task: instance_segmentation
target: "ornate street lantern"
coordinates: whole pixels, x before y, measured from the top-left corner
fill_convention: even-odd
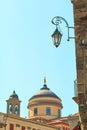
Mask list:
[[[53,42],[56,47],[58,47],[60,44],[62,36],[61,32],[58,30],[58,29],[57,27],[52,35]]]
[[[69,29],[71,28],[75,28],[73,27],[69,27],[68,23],[63,17],[57,16],[53,18],[51,22],[52,22],[52,25],[53,23],[56,27],[56,28],[53,34],[52,35],[53,42],[56,47],[58,47],[60,45],[62,36],[61,30],[60,32],[58,29],[59,24],[61,24],[63,20],[66,24],[67,29],[68,33],[68,37],[67,40],[68,42],[71,38],[75,38],[74,37],[70,37],[69,34]]]

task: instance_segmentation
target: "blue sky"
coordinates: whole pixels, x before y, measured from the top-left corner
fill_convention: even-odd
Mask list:
[[[73,10],[73,6],[70,0],[2,0],[0,3],[0,89],[1,87],[0,96],[0,112],[6,112],[6,101],[12,93],[14,89],[18,95],[20,100],[22,101],[21,106],[21,116],[26,117],[28,116],[27,106],[29,98],[35,94],[43,85],[44,76],[46,76],[47,82],[47,86],[62,99],[63,107],[62,116],[66,116],[78,112],[78,107],[76,103],[71,99],[74,95],[74,81],[76,78],[76,69],[75,46],[75,42],[72,38],[68,43],[67,38],[67,30],[65,22],[61,26],[63,35],[61,45],[57,48],[53,45],[51,36],[55,29],[55,26],[51,22],[52,18],[56,16],[60,16],[66,19],[70,26],[74,26]],[[70,33],[73,35],[73,32]]]

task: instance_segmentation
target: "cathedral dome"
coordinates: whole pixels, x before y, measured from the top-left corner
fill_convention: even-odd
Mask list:
[[[46,82],[46,78],[44,78],[44,83],[43,87],[30,98],[28,104],[29,114],[30,118],[32,117],[36,117],[36,116],[48,119],[57,118],[55,117],[60,117],[61,115],[61,110],[63,106],[62,107],[61,99],[53,92],[47,87]]]
[[[61,99],[53,92],[47,87],[46,82],[46,78],[44,78],[44,83],[43,87],[30,98],[29,101],[33,99],[35,99],[41,97],[52,97],[60,100],[61,102]]]
[[[12,94],[11,94],[9,98],[12,99],[10,98],[14,98],[18,99],[18,96],[15,92],[14,90]]]
[[[61,100],[57,95],[48,88],[45,82],[44,83],[43,87],[30,98],[30,100],[35,98],[42,97],[52,97],[57,98]]]

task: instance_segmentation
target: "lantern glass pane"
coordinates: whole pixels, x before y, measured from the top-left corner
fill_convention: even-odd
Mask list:
[[[53,42],[56,47],[58,47],[61,41],[61,39],[62,35],[60,33],[58,34],[53,35]]]

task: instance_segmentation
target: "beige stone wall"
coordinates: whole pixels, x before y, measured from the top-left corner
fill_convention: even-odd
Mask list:
[[[10,124],[13,124],[14,126],[14,130],[21,130],[22,126],[26,127],[25,128],[25,130],[34,130],[32,129],[39,130],[54,130],[58,129],[58,128],[50,126],[51,125],[47,125],[43,123],[31,121],[27,119],[23,118],[21,118],[9,115],[7,118],[7,123],[6,121],[7,127],[6,125],[6,130],[10,130]],[[31,129],[28,129],[29,128]]]
[[[57,118],[58,116],[58,108],[61,112],[62,107],[61,100],[57,99],[58,98],[47,97],[43,97],[41,98],[42,97],[38,98],[32,99],[29,101],[29,109],[28,107],[29,111],[29,115],[30,119],[32,117],[34,117],[34,108],[37,108],[38,112],[38,115],[37,116],[43,117],[47,119]],[[51,110],[51,115],[47,116],[49,115],[46,115],[46,109],[48,106]]]
[[[12,99],[7,100],[7,113],[9,113],[9,106],[11,103],[12,107],[12,112],[14,115],[15,111],[15,105],[18,105],[18,114],[16,115],[20,116],[20,105],[21,101],[20,100],[15,98],[10,98]]]
[[[68,122],[70,126],[70,130],[71,130],[76,126],[77,126],[79,119],[79,117],[74,118],[72,117],[70,118],[69,118]]]
[[[38,115],[36,115],[47,119],[57,118],[58,116],[58,109],[62,110],[61,109],[61,108],[56,106],[50,105],[39,105],[37,106],[33,106],[29,109],[30,113],[29,111],[30,115],[30,119],[32,117],[34,117],[34,108],[37,108],[38,110]],[[46,108],[49,107],[50,107],[51,111],[51,115],[49,116],[50,115],[46,115]]]

